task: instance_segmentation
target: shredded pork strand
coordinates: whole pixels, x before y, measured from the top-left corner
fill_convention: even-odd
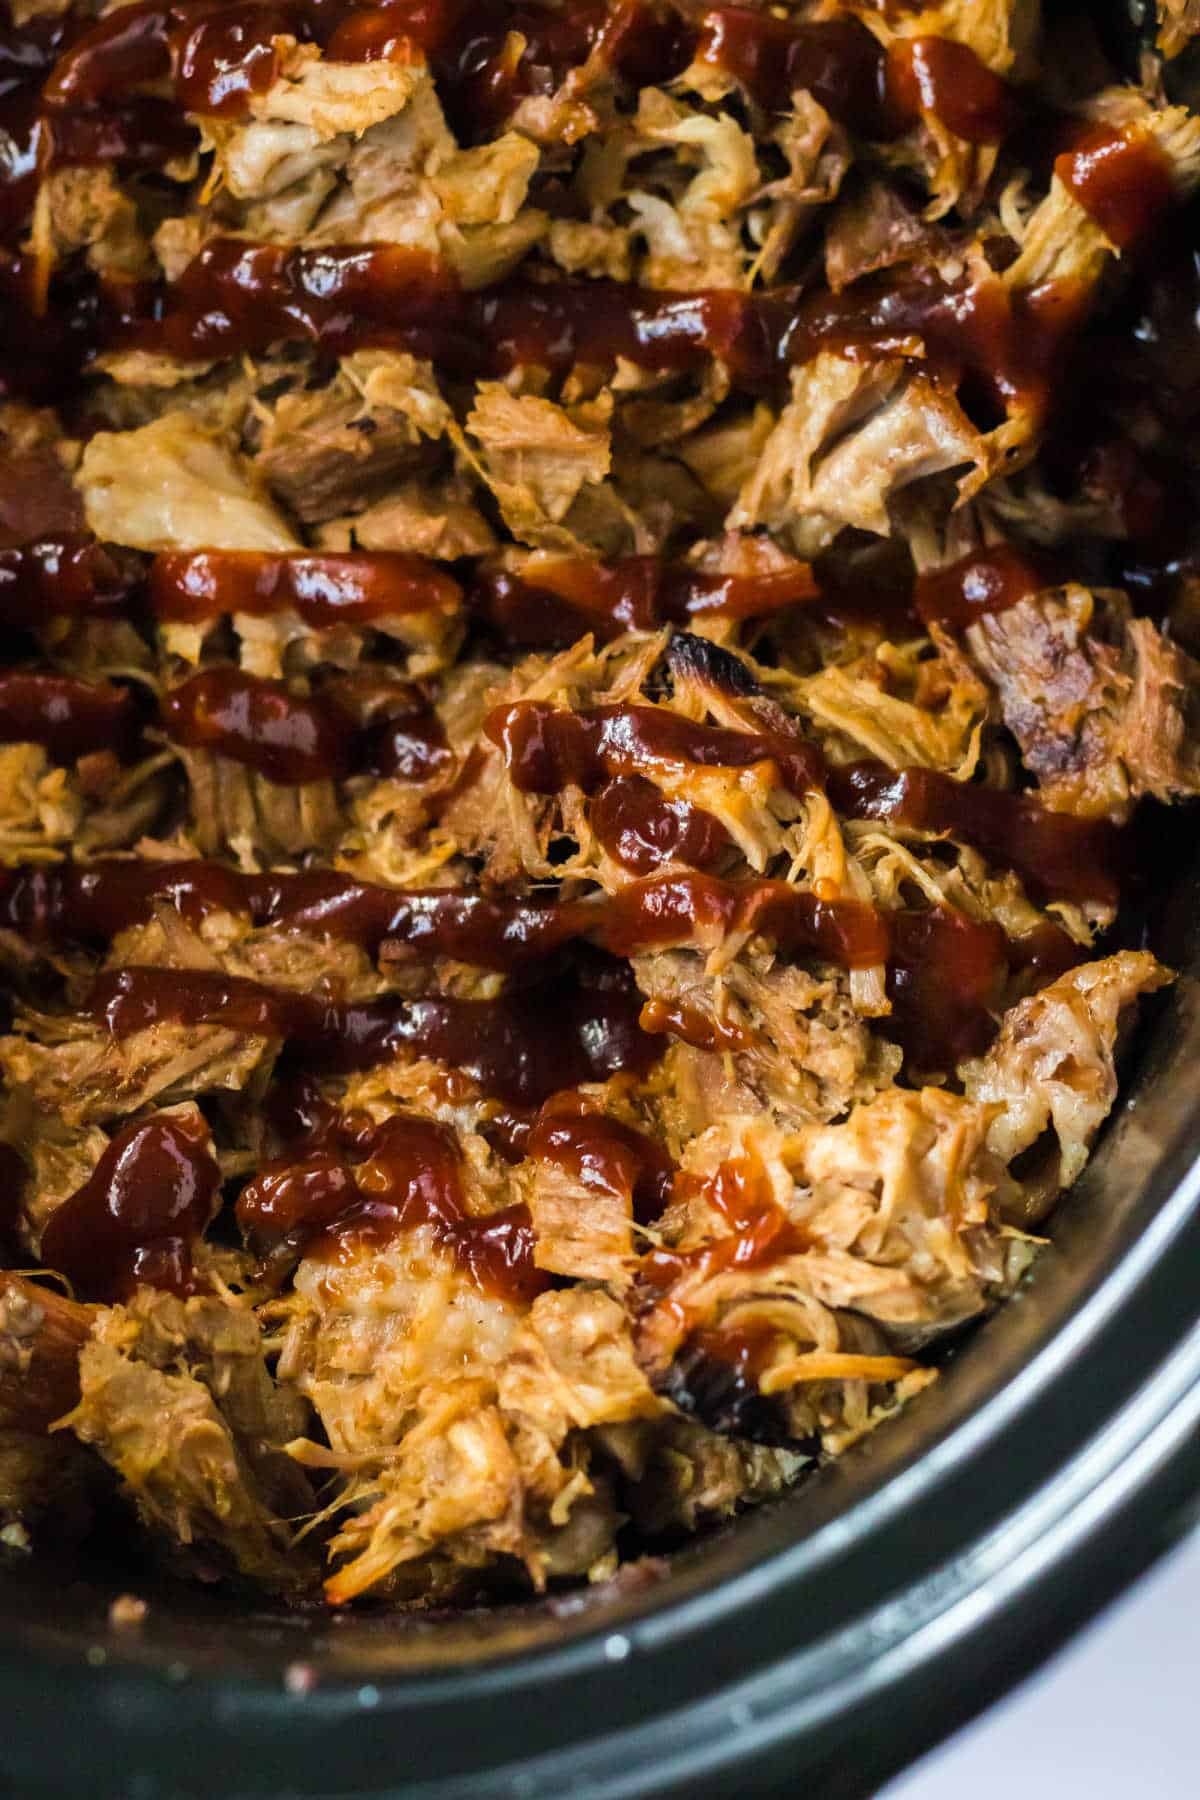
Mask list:
[[[178,1572],[284,1598],[433,1607],[613,1577],[620,1562],[784,1492],[936,1380],[931,1348],[1014,1292],[1118,1097],[1122,1053],[1140,1005],[1173,974],[1118,938],[1144,808],[1185,805],[1200,793],[1196,321],[1200,120],[1179,97],[1197,5],[1160,0],[1134,87],[1097,40],[1069,57],[1028,0],[923,7],[492,6],[465,61],[455,7],[392,16],[344,7],[240,8],[227,44],[209,0],[180,0],[154,69],[129,62],[118,11],[83,0],[20,0],[0,129],[15,145],[0,178],[0,596],[12,657],[0,670],[0,960],[10,1001],[0,1048],[0,1537],[23,1547],[81,1535],[123,1495],[129,1522]]]

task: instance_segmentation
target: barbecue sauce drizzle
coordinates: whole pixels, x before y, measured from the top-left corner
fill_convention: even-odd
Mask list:
[[[257,926],[271,925],[355,942],[390,959],[442,956],[508,973],[539,962],[569,945],[587,941],[618,957],[669,944],[716,942],[733,930],[757,929],[794,949],[807,949],[851,968],[886,961],[887,930],[872,907],[854,900],[825,900],[781,881],[761,879],[735,881],[684,871],[631,883],[617,894],[554,904],[503,900],[445,889],[391,889],[328,870],[255,876],[203,861],[158,864],[101,860],[88,865],[60,864],[5,871],[0,881],[0,926],[41,942],[102,943],[149,913],[155,903],[174,905],[192,924],[219,910],[249,917]]]
[[[730,847],[724,827],[698,807],[665,799],[639,771],[650,763],[743,768],[770,759],[796,794],[826,784],[842,813],[958,835],[1021,873],[1034,893],[1114,901],[1120,843],[1110,828],[1045,813],[1032,799],[866,762],[829,772],[813,748],[788,737],[696,725],[653,707],[596,708],[582,715],[508,707],[487,722],[518,787],[550,794],[572,781],[592,797],[593,826],[609,853],[639,875],[678,861],[698,872],[636,883],[608,900],[539,908],[438,891],[397,894],[327,872],[250,878],[212,864],[63,866],[10,873],[0,890],[0,920],[33,936],[105,938],[161,898],[193,917],[219,905],[266,922],[353,936],[391,954],[440,953],[510,971],[588,939],[564,969],[492,1001],[381,999],[358,1004],[198,971],[128,967],[99,978],[91,1007],[118,1034],[168,1019],[283,1037],[289,1054],[331,1069],[356,1069],[405,1048],[456,1063],[524,1117],[527,1153],[630,1200],[641,1218],[657,1216],[672,1178],[661,1150],[630,1127],[553,1098],[565,1086],[650,1066],[662,1031],[702,1028],[641,999],[610,955],[749,929],[855,967],[885,960],[896,1031],[922,1068],[984,1048],[1004,965],[1045,977],[1075,951],[1053,926],[1018,942],[947,909],[887,915],[765,881],[724,883],[702,872]],[[181,110],[235,119],[279,74],[272,36],[285,31],[347,60],[429,58],[451,118],[486,136],[526,97],[550,91],[599,48],[628,87],[669,79],[695,57],[726,73],[756,106],[773,112],[804,86],[849,130],[886,140],[929,114],[971,143],[1000,143],[1019,118],[1016,95],[963,47],[935,38],[902,39],[889,54],[855,21],[789,24],[750,8],[717,7],[690,25],[669,7],[476,7],[443,0],[359,10],[334,0],[213,8],[204,0],[143,0],[85,29],[69,17],[0,32],[0,124],[13,148],[0,185],[0,237],[23,231],[39,172],[71,160],[157,169],[197,141]],[[841,297],[650,294],[604,282],[505,285],[464,295],[440,265],[394,247],[335,247],[317,254],[227,240],[210,244],[172,287],[85,292],[61,340],[85,355],[92,344],[138,344],[196,360],[304,337],[329,353],[394,342],[470,373],[626,358],[647,368],[684,369],[715,353],[748,388],[767,388],[824,344],[887,354],[920,334],[938,378],[979,377],[1000,404],[1046,405],[1054,355],[1087,299],[1064,285],[1011,297],[997,281],[948,285],[925,275],[861,283]],[[810,570],[747,579],[668,570],[646,557],[605,569],[543,559],[533,578],[483,569],[468,587],[415,557],[203,553],[154,559],[143,596],[160,619],[189,620],[291,609],[313,629],[467,605],[515,642],[552,643],[716,615],[755,618],[817,597]],[[301,1233],[310,1254],[337,1256],[424,1223],[486,1289],[529,1299],[544,1285],[525,1208],[474,1218],[463,1207],[459,1147],[440,1125],[398,1117],[369,1133],[349,1123],[244,1189],[238,1216],[264,1242]],[[127,1127],[45,1231],[45,1258],[95,1298],[120,1298],[139,1280],[195,1292],[189,1247],[211,1217],[220,1178],[202,1125],[166,1116]],[[228,670],[206,670],[167,696],[162,717],[169,732],[289,782],[341,776],[371,761],[335,704]],[[0,609],[9,623],[36,627],[47,614],[119,614],[142,589],[140,568],[86,539],[63,539],[0,555]],[[1058,156],[1054,171],[1118,248],[1142,239],[1171,199],[1169,165],[1149,138],[1096,126]],[[0,678],[0,739],[37,742],[61,760],[136,742],[136,708],[126,691],[13,671]],[[1046,586],[1044,569],[1002,546],[920,580],[913,597],[919,617],[959,629]],[[707,1194],[733,1235],[692,1255],[745,1266],[804,1244],[771,1201],[760,1172],[729,1166]],[[663,1250],[647,1266],[651,1286],[677,1279],[682,1259]],[[20,312],[30,270],[16,260],[4,278]],[[129,88],[170,78],[175,102]],[[512,30],[526,45],[514,65],[504,47]]]
[[[97,310],[97,342],[107,347],[148,349],[184,361],[263,353],[280,341],[308,342],[332,357],[381,346],[406,350],[463,375],[501,375],[529,363],[563,375],[577,363],[605,365],[619,357],[649,370],[686,372],[715,356],[727,365],[736,383],[750,392],[779,390],[790,369],[829,347],[857,356],[908,355],[921,338],[932,373],[952,385],[969,375],[997,406],[1044,410],[1064,337],[1078,324],[1088,301],[1087,288],[1063,280],[1012,294],[995,274],[944,278],[929,269],[862,279],[836,295],[801,296],[787,289],[745,295],[731,290],[655,291],[597,278],[536,281],[513,276],[491,288],[463,292],[448,268],[421,252],[392,245],[333,245],[319,250],[211,239],[172,284],[107,284]]]
[[[554,92],[571,69],[597,54],[629,90],[673,78],[693,59],[719,70],[767,112],[785,107],[795,87],[807,88],[841,124],[884,139],[931,115],[973,143],[999,142],[1019,118],[1018,98],[964,46],[935,37],[901,38],[888,53],[857,20],[786,22],[749,7],[714,7],[691,23],[669,6],[580,6],[566,15],[534,4],[466,9],[460,0],[410,0],[368,9],[337,0],[291,0],[215,8],[209,0],[139,0],[93,23],[33,21],[0,41],[0,105],[13,108],[13,165],[2,202],[22,226],[40,163],[53,156],[159,165],[194,141],[171,135],[169,101],[128,92],[140,83],[172,82],[176,102],[199,116],[239,117],[280,72],[273,37],[285,32],[347,60],[428,58],[453,123],[493,130],[522,98]],[[207,245],[179,281],[157,290],[109,284],[108,298],[85,298],[78,344],[136,345],[194,359],[259,351],[281,338],[308,338],[330,354],[391,343],[477,374],[540,360],[552,369],[621,355],[648,368],[685,368],[714,353],[750,388],[766,386],[826,340],[878,351],[919,334],[936,364],[971,375],[1000,402],[1044,409],[1061,336],[1078,321],[1086,296],[1062,284],[1010,296],[997,278],[946,283],[928,276],[887,281],[806,309],[792,295],[650,294],[604,282],[507,283],[480,294],[461,295],[448,272],[419,254],[390,246],[332,246],[317,253],[220,239]],[[1168,165],[1149,137],[1098,126],[1060,152],[1055,171],[1119,247],[1141,235],[1171,197]],[[51,381],[66,349],[55,326],[10,357],[10,379],[18,390]],[[37,276],[17,261],[5,274],[18,291]],[[525,43],[515,65],[509,48],[514,30]]]
[[[161,709],[162,728],[175,743],[238,761],[276,784],[297,785],[328,780],[337,781],[366,771],[385,778],[422,782],[446,772],[452,761],[437,714],[412,683],[384,680],[375,697],[380,703],[362,720],[351,710],[357,683],[352,675],[306,696],[294,693],[284,681],[252,676],[232,667],[214,667],[200,672],[165,694]]]
[[[695,1321],[686,1304],[673,1297],[661,1297],[687,1276],[695,1277],[695,1285],[726,1270],[761,1267],[789,1254],[802,1254],[813,1246],[804,1231],[792,1222],[776,1201],[768,1174],[757,1156],[749,1151],[722,1164],[710,1177],[676,1176],[678,1198],[701,1190],[706,1203],[728,1224],[728,1233],[691,1250],[651,1249],[643,1258],[639,1269],[644,1312],[651,1316],[661,1309],[675,1321],[679,1338],[686,1338]]]
[[[110,751],[127,761],[135,754],[139,736],[138,707],[130,690],[107,683],[90,682],[66,675],[11,669],[0,672],[0,743],[30,743],[40,745],[54,762],[68,764],[95,752]]]
[[[245,1233],[278,1264],[281,1252],[344,1264],[422,1226],[483,1291],[515,1301],[530,1301],[548,1285],[548,1278],[534,1264],[535,1239],[527,1207],[520,1203],[488,1214],[471,1215],[464,1200],[461,1151],[452,1128],[427,1119],[398,1114],[375,1128],[336,1115],[323,1143],[265,1165],[241,1191],[235,1211]]]
[[[888,54],[857,20],[788,23],[749,7],[719,6],[693,18],[668,5],[579,5],[566,13],[528,2],[465,7],[463,0],[413,0],[368,8],[337,0],[277,0],[216,8],[209,0],[144,0],[101,19],[32,20],[0,37],[0,102],[8,101],[4,121],[14,147],[5,194],[8,214],[17,221],[27,214],[39,161],[118,160],[135,167],[160,166],[196,142],[181,109],[208,117],[243,117],[251,98],[266,92],[280,72],[274,37],[282,32],[321,46],[332,60],[429,59],[447,116],[460,141],[469,143],[497,131],[521,99],[554,93],[571,70],[602,54],[612,77],[629,92],[670,81],[694,59],[728,76],[760,109],[782,111],[796,88],[806,88],[842,124],[859,133],[886,139],[929,115],[971,143],[999,143],[1019,120],[1020,108],[1015,92],[962,45],[932,36],[897,40]],[[128,93],[131,87],[166,80],[175,100]],[[523,47],[514,61],[511,33]]]
[[[1118,898],[1124,839],[1110,824],[1047,811],[1034,797],[987,788],[921,767],[896,772],[872,759],[830,770],[816,747],[793,735],[767,728],[746,731],[695,723],[663,708],[633,705],[597,707],[570,712],[539,702],[517,702],[495,709],[485,721],[484,731],[502,750],[513,785],[527,792],[555,794],[571,782],[587,793],[597,791],[606,776],[636,775],[650,768],[775,766],[782,785],[798,795],[826,786],[837,809],[850,818],[872,818],[931,832],[946,832],[980,848],[991,860],[1018,872],[1034,894],[1114,904]]]
[[[588,630],[604,642],[626,630],[646,631],[703,617],[750,620],[815,600],[820,592],[808,563],[759,575],[723,575],[643,554],[605,563],[585,557],[532,557],[519,575],[484,561],[465,585],[442,565],[417,555],[386,551],[329,553],[200,550],[188,553],[161,553],[147,563],[136,554],[100,544],[85,534],[75,533],[0,549],[0,623],[32,628],[52,617],[105,617],[141,604],[163,622],[203,624],[236,614],[260,618],[291,611],[312,631],[347,625],[363,627],[428,611],[453,616],[465,606],[510,644],[570,645]]]
[[[374,1066],[406,1050],[447,1063],[472,1077],[484,1091],[517,1106],[539,1105],[552,1093],[621,1072],[644,1073],[658,1057],[662,1046],[639,1027],[640,1000],[626,967],[594,951],[537,984],[512,989],[493,1001],[431,996],[412,1000],[391,994],[358,1003],[280,988],[220,972],[128,965],[98,976],[88,1003],[90,1013],[118,1037],[167,1021],[191,1025],[216,1025],[248,1035],[283,1039],[289,1057],[331,1072],[350,1072]]]
[[[589,812],[589,824],[602,848],[616,861],[635,875],[646,876],[675,861],[702,871],[719,864],[734,847],[730,834],[714,815],[686,800],[665,798],[650,780],[635,774],[609,780],[596,794]]]
[[[808,90],[839,123],[861,135],[888,140],[930,113],[970,142],[998,142],[1018,119],[1015,95],[967,47],[934,37],[901,41],[889,55],[864,25],[852,19],[797,23],[778,20],[747,6],[719,6],[692,18],[670,5],[579,4],[564,13],[531,0],[466,5],[464,0],[393,0],[372,8],[341,0],[248,0],[242,5],[214,7],[209,0],[140,0],[81,30],[76,22],[68,41],[47,45],[44,100],[52,112],[102,107],[140,85],[169,81],[179,108],[200,116],[237,118],[278,79],[281,65],[272,38],[283,33],[322,46],[329,61],[428,61],[451,126],[465,143],[495,133],[522,99],[554,93],[572,70],[601,54],[615,83],[629,92],[671,81],[695,59],[728,76],[765,112],[785,111],[796,89]],[[524,41],[515,61],[509,43],[514,32]]]
[[[728,575],[641,554],[606,563],[586,557],[533,556],[515,573],[484,559],[465,583],[428,558],[398,552],[366,551],[331,553],[202,550],[143,557],[76,532],[0,549],[0,623],[30,629],[53,617],[109,617],[143,605],[162,622],[204,624],[237,614],[260,618],[291,611],[311,630],[371,625],[425,611],[454,615],[464,606],[510,644],[565,648],[588,632],[605,642],[625,631],[650,631],[707,617],[734,620],[762,619],[795,606],[811,607],[818,616],[908,625],[939,623],[957,630],[1058,583],[1060,573],[1042,551],[1003,543],[989,545],[917,578],[889,570],[885,583],[804,563],[758,575]]]
[[[263,617],[290,610],[309,628],[319,630],[341,625],[362,626],[427,610],[454,614],[463,602],[461,585],[443,569],[424,557],[395,552],[321,553],[278,553],[239,551],[200,551],[157,555],[150,569],[148,600],[153,615],[163,621],[201,623],[232,613]]]
[[[484,1214],[471,1214],[464,1198],[462,1153],[452,1127],[402,1114],[379,1125],[320,1101],[307,1086],[287,1093],[287,1101],[300,1106],[284,1153],[264,1164],[239,1195],[235,1212],[248,1239],[264,1252],[267,1272],[300,1255],[344,1263],[423,1225],[485,1292],[527,1302],[549,1285],[549,1277],[535,1265],[536,1241],[528,1208],[522,1203]],[[657,1218],[670,1196],[674,1168],[662,1148],[645,1133],[593,1109],[580,1095],[567,1089],[527,1116],[517,1157],[552,1166],[646,1222]]]
[[[112,1302],[127,1297],[140,1282],[185,1296],[199,1291],[200,1282],[192,1263],[192,1248],[214,1214],[220,1187],[220,1169],[211,1151],[207,1127],[198,1113],[157,1116],[127,1125],[111,1141],[88,1180],[52,1213],[41,1239],[42,1262],[68,1276],[82,1298]]]
[[[630,1216],[640,1223],[651,1223],[661,1214],[671,1195],[674,1169],[663,1147],[647,1134],[590,1107],[581,1097],[568,1091],[545,1102],[533,1123],[523,1150],[530,1159],[559,1169],[591,1191],[629,1208]]]
[[[254,877],[204,862],[156,865],[109,862],[80,868],[67,864],[10,872],[0,892],[0,925],[37,941],[103,942],[163,901],[194,923],[216,908],[249,915],[252,921],[354,940],[390,959],[443,956],[508,972],[531,972],[567,949],[601,959],[510,992],[496,1002],[387,997],[356,1003],[281,990],[217,973],[136,968],[106,973],[96,983],[90,1007],[120,1035],[166,1019],[286,1038],[295,1052],[335,1069],[363,1068],[409,1048],[468,1069],[486,1090],[517,1106],[539,1103],[558,1088],[653,1062],[665,1032],[707,1049],[747,1049],[751,1043],[715,1021],[652,1002],[643,1005],[618,959],[652,948],[718,944],[732,932],[762,934],[787,953],[814,954],[849,967],[885,965],[896,1014],[890,1026],[925,1067],[945,1067],[984,1046],[1007,974],[1029,969],[1045,980],[1079,959],[1072,941],[1053,925],[1019,940],[951,911],[881,913],[855,900],[827,901],[776,880],[726,881],[695,872],[634,881],[617,895],[541,906],[443,890],[403,891],[371,886],[330,871]],[[552,1047],[551,1020],[564,1031],[561,1068]]]
[[[32,629],[52,618],[114,617],[144,605],[158,621],[201,625],[237,614],[260,618],[291,611],[314,632],[346,625],[369,627],[417,613],[457,614],[463,607],[509,644],[566,648],[588,632],[604,643],[626,631],[649,631],[705,619],[760,620],[799,605],[821,618],[913,628],[936,623],[958,631],[1060,582],[1060,572],[1043,552],[1000,542],[921,575],[889,570],[882,580],[804,563],[758,575],[729,575],[642,554],[605,563],[590,558],[532,556],[517,573],[484,560],[465,581],[430,559],[396,552],[291,553],[207,550],[160,554],[150,560],[82,534],[67,534],[0,549],[0,624]]]
[[[667,624],[683,625],[703,616],[736,619],[762,618],[787,607],[815,600],[819,591],[808,563],[772,573],[736,576],[700,570],[644,554],[605,564],[582,558],[535,556],[518,573],[483,565],[469,588],[470,607],[511,642],[566,647],[588,631],[604,642],[627,630],[650,631]]]
[[[1173,198],[1170,162],[1151,137],[1134,125],[1123,129],[1097,123],[1084,130],[1055,160],[1053,171],[1118,250],[1126,250],[1148,235],[1168,208]]]

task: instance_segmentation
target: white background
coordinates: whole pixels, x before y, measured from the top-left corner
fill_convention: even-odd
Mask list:
[[[1199,1530],[1157,1563],[1148,1575],[1026,1684],[883,1791],[878,1800],[1085,1800],[1200,1800],[1200,1534]]]

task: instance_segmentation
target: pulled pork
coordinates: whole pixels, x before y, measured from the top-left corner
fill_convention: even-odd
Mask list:
[[[1162,73],[1198,29],[1192,0],[1163,0],[1137,88],[1095,54],[1062,71],[1027,0],[906,7],[493,6],[480,26],[451,8],[249,7],[180,0],[140,61],[117,9],[61,0],[13,8],[0,250],[0,958],[10,995],[0,1047],[0,1541],[17,1550],[83,1531],[114,1502],[179,1571],[285,1597],[434,1606],[611,1577],[630,1545],[661,1546],[779,1493],[870,1431],[937,1377],[933,1346],[1013,1293],[1117,1098],[1119,1058],[1140,1001],[1172,979],[1147,951],[1115,947],[1137,807],[1200,793],[1195,606],[1199,124]]]

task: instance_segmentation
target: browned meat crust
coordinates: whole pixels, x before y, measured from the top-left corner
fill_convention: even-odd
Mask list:
[[[1098,598],[1079,588],[1040,594],[972,627],[968,637],[975,660],[994,685],[1001,717],[1020,745],[1024,760],[1051,805],[1070,811],[1127,817],[1131,801],[1148,794],[1165,801],[1200,793],[1200,739],[1194,714],[1200,667],[1147,619],[1131,618],[1121,597]]]

